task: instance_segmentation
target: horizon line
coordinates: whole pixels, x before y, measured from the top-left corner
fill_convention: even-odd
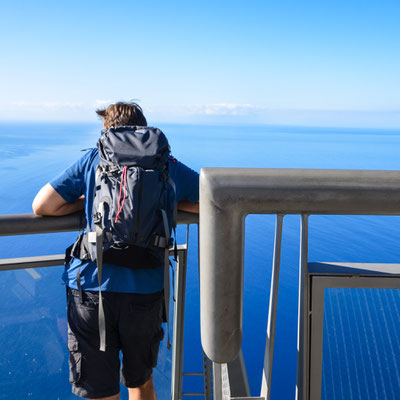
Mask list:
[[[338,125],[330,124],[314,123],[308,124],[296,122],[265,122],[259,121],[257,122],[245,121],[174,121],[170,120],[166,121],[160,120],[153,120],[148,126],[170,125],[207,126],[227,126],[238,127],[242,126],[267,127],[298,128],[323,129],[358,130],[377,131],[375,130],[394,131],[400,131],[400,122],[398,126],[366,126],[351,124],[336,124]],[[77,119],[27,119],[16,119],[12,118],[8,119],[4,119],[0,117],[0,124],[12,123],[51,124],[83,124],[94,125],[98,124],[101,130],[101,120]]]

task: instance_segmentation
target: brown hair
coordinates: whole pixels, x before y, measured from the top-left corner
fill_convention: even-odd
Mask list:
[[[121,126],[147,126],[147,122],[144,116],[141,107],[137,103],[133,102],[116,102],[118,103],[112,104],[105,108],[96,110],[96,113],[103,119],[103,123],[104,129],[114,128]]]

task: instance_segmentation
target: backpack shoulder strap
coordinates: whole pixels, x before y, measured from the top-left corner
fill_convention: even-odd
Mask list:
[[[175,183],[171,177],[169,175],[168,177],[168,182],[171,186],[173,188],[174,194],[174,202],[173,219],[173,228],[175,228],[177,224],[177,209],[176,192],[176,187]]]

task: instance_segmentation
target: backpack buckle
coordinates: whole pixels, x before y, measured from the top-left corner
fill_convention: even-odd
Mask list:
[[[93,216],[93,223],[97,225],[101,223],[102,219],[102,214],[100,212],[96,212]]]
[[[172,237],[167,241],[165,237],[163,236],[158,235],[154,235],[153,243],[152,243],[154,247],[167,248],[171,247],[173,245],[174,241]]]

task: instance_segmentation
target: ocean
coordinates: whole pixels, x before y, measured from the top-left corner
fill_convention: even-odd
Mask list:
[[[157,124],[168,136],[174,156],[197,171],[204,167],[310,168],[397,170],[399,164],[400,130],[326,128],[287,126],[255,126]],[[0,399],[74,399],[68,381],[68,355],[66,349],[65,289],[61,280],[62,266],[0,273]],[[400,399],[400,290],[347,289],[331,289],[326,293],[322,399]],[[31,203],[36,193],[43,185],[82,155],[82,150],[95,146],[101,123],[71,123],[1,122],[0,127],[0,214],[31,213]],[[309,230],[309,261],[397,263],[400,257],[400,217],[348,216],[311,216]],[[252,395],[258,397],[261,383],[272,259],[275,216],[251,215],[246,218],[245,281],[244,291],[243,350]],[[300,216],[286,216],[284,221],[276,339],[272,385],[272,399],[292,399],[295,392],[299,238]],[[200,341],[197,248],[197,228],[193,225],[190,230],[186,307],[184,371],[199,372],[202,368],[202,355]],[[76,233],[51,234],[0,238],[0,258],[60,254],[75,239]],[[160,399],[169,399],[169,372],[171,355],[164,344],[160,351],[159,364],[154,374],[157,393]],[[203,390],[200,378],[188,377],[184,379],[183,392],[199,392]],[[178,242],[184,242],[184,232],[182,227],[178,233]],[[126,393],[122,392],[121,399],[127,399]]]

